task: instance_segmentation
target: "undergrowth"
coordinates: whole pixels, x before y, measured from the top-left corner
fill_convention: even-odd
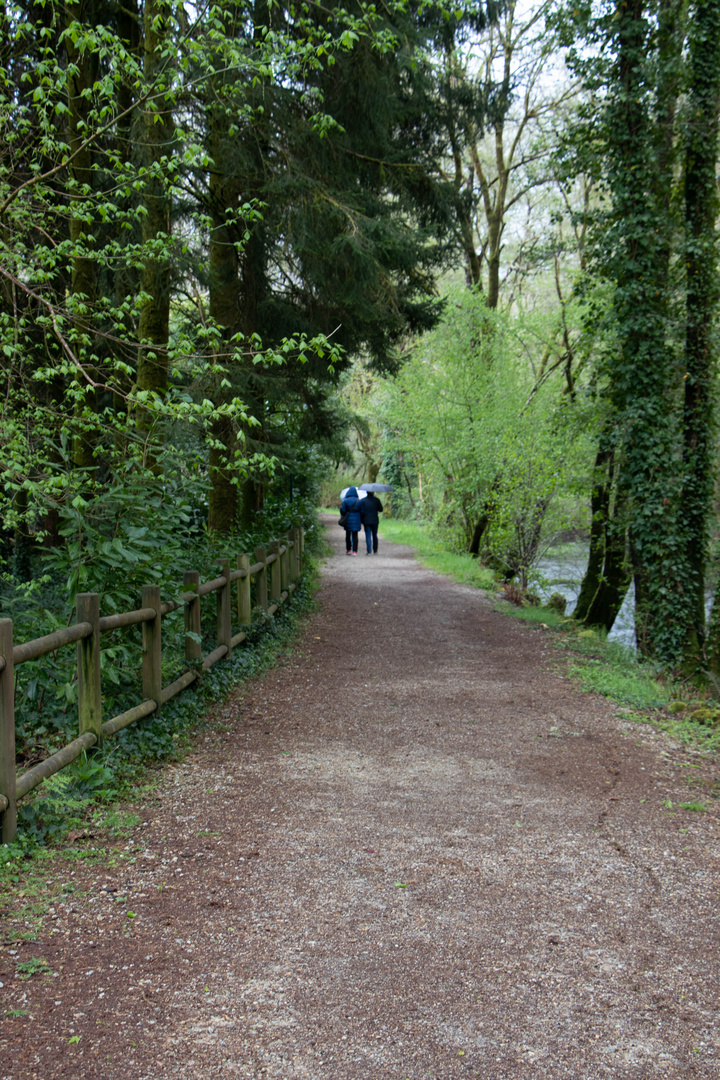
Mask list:
[[[204,731],[208,707],[225,698],[235,686],[267,669],[296,636],[301,618],[314,607],[314,595],[317,579],[317,559],[311,548],[321,550],[319,539],[307,549],[305,573],[293,595],[292,603],[278,610],[275,616],[255,623],[250,627],[247,641],[234,650],[230,660],[220,660],[193,685],[164,706],[160,716],[152,715],[123,730],[106,741],[101,751],[92,751],[46,781],[29,797],[18,804],[18,834],[14,842],[0,847],[0,879],[12,880],[20,866],[29,858],[42,859],[49,855],[48,847],[73,833],[90,827],[110,837],[131,827],[130,816],[113,805],[149,781],[153,765],[160,761],[177,760],[189,749],[198,733]]]
[[[30,580],[22,581],[8,571],[0,557],[0,612],[13,620],[13,635],[16,645],[54,631],[74,622],[76,589],[99,593],[101,616],[141,607],[142,588],[146,583],[160,584],[164,601],[182,593],[183,570],[195,569],[204,581],[218,576],[223,558],[234,558],[233,552],[250,552],[282,533],[297,519],[307,521],[306,544],[310,552],[316,544],[315,515],[308,499],[280,500],[256,515],[255,528],[220,541],[186,513],[162,503],[153,510],[151,496],[147,496],[142,527],[124,524],[123,538],[105,540],[98,524],[96,538],[86,521],[81,560],[73,547],[34,552]],[[26,769],[61,748],[77,735],[77,676],[75,647],[66,647],[15,668],[15,738],[18,769]],[[142,701],[142,627],[138,625],[101,634],[101,677],[104,720],[119,714]],[[185,639],[184,612],[180,609],[163,617],[163,685],[169,685],[185,668]],[[216,646],[216,607],[211,598],[201,606],[204,653]],[[104,529],[110,529],[109,512],[117,509],[116,501],[105,507],[92,507]]]

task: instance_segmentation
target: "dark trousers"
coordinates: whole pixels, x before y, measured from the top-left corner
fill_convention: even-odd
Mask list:
[[[358,542],[359,532],[347,529],[345,530],[346,546],[346,551],[350,551],[351,549],[356,552],[358,551]]]
[[[372,552],[377,553],[378,549],[378,524],[364,524],[364,528],[367,550],[368,553]]]

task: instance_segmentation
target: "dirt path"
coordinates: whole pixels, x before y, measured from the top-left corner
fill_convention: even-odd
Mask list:
[[[69,862],[63,871],[67,894],[49,910],[39,940],[3,947],[0,976],[6,1009],[24,1009],[26,1016],[3,1019],[0,1076],[9,1080],[275,1077],[279,1080],[441,1080],[460,1078],[720,1077],[717,816],[665,808],[692,798],[687,778],[705,775],[648,730],[622,723],[605,700],[576,693],[558,671],[551,636],[493,612],[484,595],[426,572],[403,547],[382,544],[379,556],[345,557],[333,528],[335,555],[327,564],[320,603],[293,655],[263,680],[237,692],[218,712],[228,729],[212,736],[180,767],[168,769],[131,842],[110,869]],[[50,968],[23,981],[15,969],[35,956]]]

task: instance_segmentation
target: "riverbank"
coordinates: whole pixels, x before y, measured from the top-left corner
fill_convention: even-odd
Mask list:
[[[694,748],[698,752],[713,758],[720,752],[720,712],[717,701],[707,692],[687,682],[660,675],[653,665],[641,663],[629,641],[632,636],[632,607],[626,603],[616,634],[605,636],[582,626],[544,606],[519,608],[505,602],[492,574],[469,555],[449,553],[418,523],[389,519],[382,522],[380,535],[389,540],[406,544],[412,548],[423,565],[458,582],[486,590],[498,609],[515,618],[543,626],[551,635],[554,648],[570,657],[568,672],[580,689],[601,694],[619,705],[628,719],[652,725],[680,745]],[[545,574],[545,587],[542,593],[547,599],[554,592],[561,592],[574,605],[576,583],[581,581],[584,545],[573,542],[547,555],[540,568]]]

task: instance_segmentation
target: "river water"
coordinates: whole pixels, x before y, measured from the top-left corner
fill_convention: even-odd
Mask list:
[[[542,599],[546,600],[554,593],[561,593],[567,600],[566,614],[571,614],[575,606],[587,564],[588,554],[588,544],[580,542],[563,544],[555,548],[550,548],[544,557],[536,564],[536,571],[539,576],[537,583],[533,583]],[[634,622],[634,600],[633,589],[629,588],[627,593],[623,605],[607,638],[635,648]]]
[[[549,549],[544,557],[538,561],[535,568],[538,578],[531,583],[544,602],[555,592],[561,593],[567,600],[566,614],[571,614],[575,606],[586,567],[589,549],[588,544],[581,542],[561,544]],[[618,641],[634,649],[635,645],[634,614],[634,589],[631,584],[626,595],[621,609],[611,631],[608,635],[608,640]],[[710,586],[706,594],[706,618],[710,616],[714,593],[714,586]]]

